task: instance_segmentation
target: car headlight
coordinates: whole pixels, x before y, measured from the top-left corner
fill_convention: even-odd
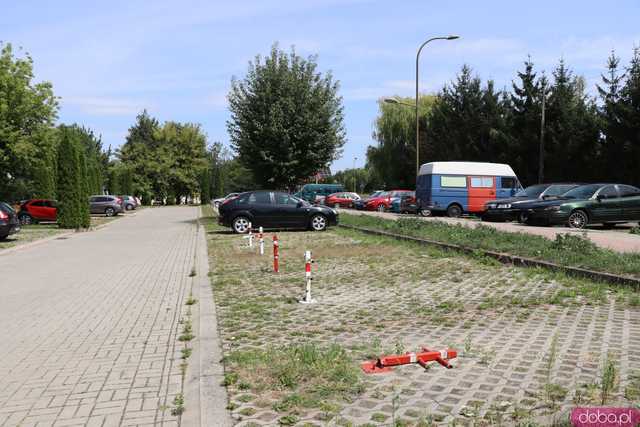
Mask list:
[[[561,205],[558,205],[554,206],[550,206],[545,208],[544,210],[549,211],[559,211],[561,207]]]
[[[499,209],[507,209],[511,208],[511,204],[498,204],[497,207]]]
[[[496,208],[496,204],[492,203],[488,204],[486,206],[487,209],[494,209]]]

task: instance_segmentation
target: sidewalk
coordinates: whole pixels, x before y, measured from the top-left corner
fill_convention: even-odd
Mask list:
[[[206,265],[199,265],[196,277],[189,277],[195,261],[207,249],[197,231],[198,208],[176,207],[146,210],[133,217],[92,233],[77,233],[63,240],[52,240],[40,245],[0,257],[2,276],[0,283],[0,325],[0,426],[54,426],[179,425],[178,417],[172,413],[174,398],[182,392],[181,353],[184,344],[178,340],[187,308],[184,304],[190,293],[202,289],[202,278],[208,281]],[[185,401],[186,413],[200,413],[199,399]],[[215,388],[217,405],[225,405],[224,388]],[[187,374],[199,366],[199,360],[191,357]],[[195,348],[200,345],[197,337],[192,343]],[[219,360],[208,360],[218,365]]]

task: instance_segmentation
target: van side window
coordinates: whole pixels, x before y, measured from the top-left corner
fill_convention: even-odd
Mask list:
[[[466,177],[462,176],[440,176],[440,183],[441,187],[467,188]]]
[[[471,187],[478,188],[492,188],[493,186],[493,178],[489,177],[472,177],[471,180]]]
[[[504,189],[513,189],[517,187],[517,181],[515,177],[501,177],[501,188]]]

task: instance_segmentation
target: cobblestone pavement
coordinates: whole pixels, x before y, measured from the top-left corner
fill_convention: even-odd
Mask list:
[[[397,426],[463,425],[488,426],[536,422],[543,426],[566,417],[567,411],[577,405],[600,404],[604,368],[608,355],[616,373],[610,394],[606,398],[608,405],[632,406],[640,404],[640,295],[630,290],[569,278],[544,271],[503,266],[487,259],[462,256],[338,229],[324,233],[300,232],[279,233],[281,274],[270,273],[271,257],[260,257],[238,236],[210,232],[210,250],[219,261],[213,278],[225,355],[273,346],[307,343],[327,346],[336,343],[345,348],[355,364],[378,355],[418,350],[423,345],[433,349],[456,348],[461,356],[454,360],[455,369],[448,370],[436,364],[426,371],[416,365],[399,367],[386,374],[362,376],[362,392],[316,404],[301,399],[299,391],[282,387],[266,390],[238,361],[226,367],[240,376],[235,384],[229,386],[230,407],[239,426],[276,425],[281,422],[298,425],[390,426],[395,416]],[[304,288],[302,255],[306,249],[312,250],[315,259],[313,293],[318,304],[304,305],[296,302]]]
[[[565,227],[556,226],[552,227],[538,226],[533,226],[511,222],[493,222],[481,221],[474,217],[450,218],[441,216],[433,217],[426,217],[414,216],[426,221],[439,221],[451,224],[459,224],[469,227],[476,227],[480,225],[492,227],[498,230],[513,233],[518,232],[536,235],[553,239],[560,234],[572,234],[585,235],[597,245],[601,247],[610,249],[621,252],[640,252],[640,236],[628,233],[630,229],[639,224],[633,223],[617,225],[618,231],[606,230],[601,226],[593,226],[583,230],[578,230]],[[361,211],[349,209],[345,213],[363,215],[376,216],[388,219],[395,219],[404,216],[406,216],[388,212]]]
[[[0,257],[0,426],[53,426],[180,425],[179,417],[173,415],[174,399],[182,390],[180,350],[185,346],[176,339],[194,278],[190,277],[194,262],[198,207],[149,208],[121,219],[101,230],[77,234]],[[188,412],[199,408],[186,402]]]

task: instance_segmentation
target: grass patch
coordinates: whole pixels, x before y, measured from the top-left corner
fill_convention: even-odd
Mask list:
[[[323,347],[313,344],[294,344],[278,348],[239,350],[232,352],[225,358],[228,368],[225,378],[225,385],[242,388],[261,395],[275,394],[278,398],[273,407],[276,412],[294,414],[299,408],[319,408],[325,410],[329,408],[339,409],[337,403],[350,401],[363,391],[359,367],[352,360],[344,348],[336,344]]]
[[[470,228],[459,224],[453,225],[437,221],[425,221],[415,218],[401,218],[394,220],[362,215],[341,214],[341,222],[344,224],[375,229],[413,237],[424,238],[444,243],[455,244],[477,249],[496,251],[553,262],[563,265],[577,267],[618,274],[625,274],[640,278],[640,254],[628,253],[620,253],[599,247],[589,240],[580,236],[570,234],[558,235],[554,241],[543,237],[521,233],[502,232],[490,227],[481,225],[475,228]]]
[[[24,244],[49,237],[68,232],[68,230],[58,228],[57,224],[32,224],[34,225],[23,226],[18,233],[8,236],[6,240],[0,241],[0,250]]]

